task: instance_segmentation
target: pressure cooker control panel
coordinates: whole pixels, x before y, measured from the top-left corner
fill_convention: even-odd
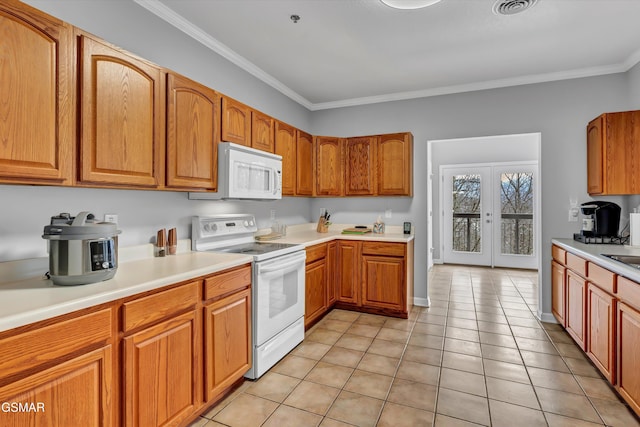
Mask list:
[[[111,238],[106,240],[101,240],[89,242],[91,258],[91,270],[94,271],[112,269],[116,267],[116,258],[114,241]]]

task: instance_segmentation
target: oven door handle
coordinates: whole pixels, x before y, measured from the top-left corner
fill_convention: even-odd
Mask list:
[[[284,264],[279,264],[272,266],[274,267],[269,267],[259,268],[258,274],[260,275],[272,273],[277,272],[281,274],[285,272],[284,270],[291,271],[295,270],[295,268],[289,268],[295,266],[299,265],[300,263],[303,267],[305,263],[304,258],[301,259],[299,258]]]

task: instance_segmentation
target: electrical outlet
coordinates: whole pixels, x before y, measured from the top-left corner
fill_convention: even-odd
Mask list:
[[[386,211],[385,209],[385,218],[392,218],[392,211],[391,209],[387,209]]]
[[[271,209],[270,212],[270,220],[273,221],[275,220],[276,216],[276,211],[275,209]]]
[[[104,217],[104,222],[108,222],[116,224],[118,223],[118,214],[105,214]]]
[[[568,221],[571,222],[578,222],[578,218],[579,210],[577,207],[570,207],[568,213]]]

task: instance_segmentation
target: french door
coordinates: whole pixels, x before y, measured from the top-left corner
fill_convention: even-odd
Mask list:
[[[535,249],[537,186],[536,163],[513,163],[504,164],[457,166],[442,166],[443,222],[443,262],[450,263],[533,269],[537,268],[537,256]]]

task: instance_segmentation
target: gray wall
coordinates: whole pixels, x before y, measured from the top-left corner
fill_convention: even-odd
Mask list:
[[[589,199],[586,190],[586,123],[603,112],[628,108],[628,80],[625,74],[613,75],[458,94],[315,112],[312,121],[312,131],[316,134],[330,134],[344,136],[409,131],[414,134],[414,198],[409,201],[405,199],[375,199],[367,200],[351,199],[313,200],[311,212],[315,215],[321,205],[339,212],[331,219],[339,222],[356,219],[364,207],[378,213],[390,208],[401,213],[386,222],[396,224],[408,219],[416,225],[416,283],[415,296],[423,298],[427,295],[426,279],[427,241],[426,221],[427,215],[426,182],[427,141],[454,138],[541,132],[541,152],[542,268],[541,275],[543,284],[541,305],[543,312],[550,313],[550,240],[554,237],[570,237],[578,223],[568,223],[567,212],[570,196],[582,201]]]

